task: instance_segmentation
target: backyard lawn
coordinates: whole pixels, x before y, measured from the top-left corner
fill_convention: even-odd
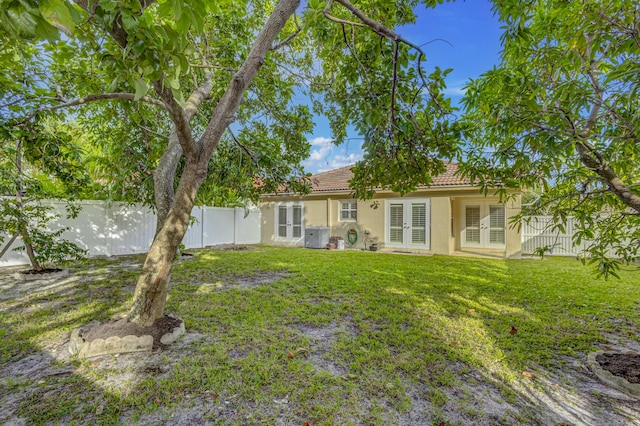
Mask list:
[[[175,263],[167,312],[184,319],[188,333],[177,343],[153,354],[126,354],[79,361],[67,354],[70,331],[95,319],[103,322],[123,316],[132,297],[137,270],[143,258],[93,259],[73,269],[71,277],[31,284],[14,282],[8,275],[16,269],[0,268],[0,424],[181,424],[280,425],[371,424],[375,425],[528,424],[640,424],[640,402],[601,384],[585,367],[587,353],[603,348],[640,348],[640,272],[632,267],[620,272],[621,279],[597,280],[592,270],[573,259],[517,260],[512,261],[442,256],[418,256],[352,251],[329,251],[250,246],[195,251],[196,258]]]

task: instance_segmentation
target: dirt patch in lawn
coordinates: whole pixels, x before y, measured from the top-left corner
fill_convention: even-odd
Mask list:
[[[316,326],[301,324],[291,326],[309,339],[309,347],[306,356],[308,361],[316,371],[327,373],[337,377],[346,377],[348,373],[348,368],[340,364],[332,357],[331,350],[337,338],[344,336],[354,337],[353,331],[355,327],[351,323],[350,319],[346,318],[339,322],[332,322],[324,326]]]
[[[226,244],[223,245],[218,245],[213,247],[214,250],[225,251],[245,251],[257,249],[253,246],[242,245]]]
[[[219,279],[214,278],[209,282],[205,282],[190,284],[197,286],[199,293],[208,293],[220,291],[233,290],[233,289],[240,290],[250,289],[274,283],[290,275],[289,271],[256,271],[253,275],[226,276]]]

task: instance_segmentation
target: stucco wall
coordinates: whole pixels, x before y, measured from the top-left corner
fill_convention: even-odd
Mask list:
[[[348,230],[355,229],[358,233],[358,240],[354,248],[363,248],[365,240],[367,245],[376,241],[382,249],[385,243],[386,209],[386,201],[399,198],[399,194],[389,193],[378,193],[373,200],[357,201],[357,221],[344,221],[340,219],[340,202],[354,200],[349,193],[324,195],[324,194],[301,197],[267,197],[260,204],[262,215],[262,240],[264,244],[304,246],[304,238],[296,243],[278,241],[275,236],[276,207],[278,202],[299,201],[304,202],[304,226],[330,226],[330,235],[342,237],[346,242]],[[404,198],[430,198],[430,253],[449,254],[461,250],[460,237],[462,229],[461,204],[462,200],[497,201],[496,197],[482,197],[476,189],[442,189],[409,193]],[[507,222],[506,237],[506,249],[500,250],[498,255],[513,258],[519,257],[521,252],[521,236],[517,228],[509,225],[510,218],[520,211],[520,196],[516,196],[507,206],[506,213]],[[496,250],[475,249],[479,252]]]
[[[517,225],[511,225],[511,218],[521,212],[521,195],[517,195],[507,203],[506,208],[507,236],[506,237],[507,244],[506,247],[506,258],[518,259],[521,258],[522,252],[522,238],[521,231]]]
[[[450,197],[446,196],[431,197],[431,252],[439,254],[449,254],[453,252],[451,233],[451,215],[452,211],[451,206]]]
[[[351,229],[355,229],[358,234],[358,240],[355,246],[357,248],[364,248],[365,238],[367,246],[371,243],[378,243],[382,244],[384,241],[384,234],[385,215],[384,204],[377,200],[357,201],[357,221],[345,220],[340,220],[340,203],[346,201],[355,201],[351,198],[345,197],[341,197],[330,201],[331,220],[331,235],[341,237],[347,242],[347,232]]]

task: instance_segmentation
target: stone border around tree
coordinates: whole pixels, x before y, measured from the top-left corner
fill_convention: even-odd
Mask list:
[[[621,377],[614,375],[610,372],[602,368],[596,358],[601,355],[630,354],[638,354],[633,351],[622,352],[620,351],[606,351],[601,350],[588,354],[587,364],[599,379],[606,384],[620,391],[640,399],[640,384],[634,384]]]
[[[133,335],[128,335],[123,337],[113,336],[103,339],[99,338],[89,342],[84,341],[79,334],[88,327],[86,326],[82,328],[74,329],[71,334],[69,346],[69,352],[81,359],[90,358],[105,355],[138,352],[151,352],[153,347],[153,337],[150,335],[137,336]],[[173,331],[162,336],[160,343],[167,345],[176,341],[180,336],[184,335],[186,331],[183,320],[180,320],[180,325],[174,328]]]

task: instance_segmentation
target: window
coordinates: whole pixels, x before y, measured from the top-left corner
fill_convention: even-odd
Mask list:
[[[357,201],[344,201],[340,203],[340,221],[357,221]]]

